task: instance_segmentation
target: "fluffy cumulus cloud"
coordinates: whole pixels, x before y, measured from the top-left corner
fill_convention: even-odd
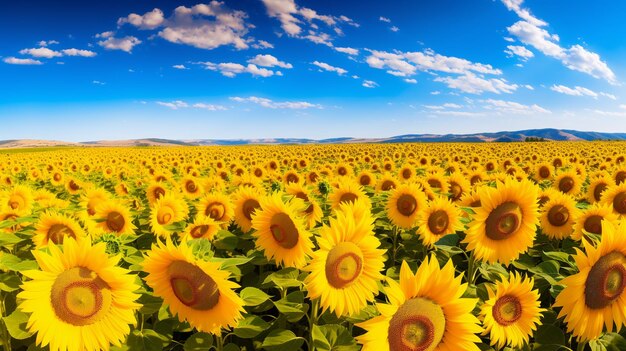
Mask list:
[[[252,63],[248,63],[247,65],[236,63],[229,62],[225,63],[197,62],[197,64],[203,65],[205,69],[219,72],[223,75],[227,77],[232,78],[240,74],[247,73],[253,76],[268,77],[275,75],[282,76],[282,73],[279,71],[275,71],[258,66]]]
[[[540,106],[535,104],[531,105],[525,105],[520,103],[509,101],[489,99],[482,101],[485,103],[484,108],[488,110],[492,110],[503,113],[510,114],[524,115],[535,114],[549,114],[552,112]]]
[[[378,87],[378,83],[374,82],[376,81],[368,80],[364,80],[362,84],[363,87],[368,88],[374,88]]]
[[[89,57],[93,57],[97,55],[95,52],[88,50],[78,49],[73,48],[69,49],[65,49],[61,52],[66,56],[74,56]]]
[[[293,68],[293,66],[289,63],[284,62],[279,60],[275,57],[271,55],[267,54],[260,54],[251,59],[246,62],[259,66],[264,67],[279,67],[287,69]]]
[[[554,85],[549,88],[553,91],[563,94],[573,96],[584,96],[591,97],[596,99],[600,96],[606,97],[612,100],[617,100],[615,95],[603,92],[596,92],[584,87],[578,86],[573,87],[573,88],[562,85]]]
[[[521,60],[526,61],[534,56],[533,52],[529,50],[525,47],[524,46],[508,45],[506,50],[504,52],[510,57],[518,56]]]
[[[133,36],[127,36],[120,38],[114,37],[114,33],[110,31],[96,34],[96,38],[99,38],[103,40],[98,41],[98,44],[108,50],[119,50],[124,51],[128,53],[132,52],[133,48],[141,43],[141,40]]]
[[[324,62],[315,61],[311,63],[311,64],[316,66],[320,68],[320,71],[324,71],[335,72],[339,75],[343,75],[348,72],[348,71],[342,68],[333,66],[328,64]]]
[[[339,52],[347,54],[351,56],[355,56],[359,54],[359,50],[354,48],[348,47],[335,47],[335,50]]]
[[[267,98],[263,98],[254,96],[248,97],[231,97],[230,100],[241,103],[253,103],[265,108],[276,109],[303,109],[318,108],[322,108],[322,106],[318,104],[314,104],[309,102],[303,101],[288,101],[278,102]]]
[[[63,56],[62,53],[50,49],[45,47],[41,47],[37,48],[22,49],[19,53],[23,55],[28,55],[39,58],[50,58],[59,57]]]
[[[545,28],[548,24],[542,20],[538,19],[532,15],[528,9],[522,7],[523,0],[502,0],[506,7],[517,14],[521,20],[507,28],[509,33],[523,43],[532,47],[547,56],[552,57],[561,61],[563,65],[572,70],[582,72],[599,79],[603,79],[612,84],[617,84],[617,80],[615,74],[601,58],[598,54],[590,51],[579,45],[574,45],[568,48],[560,45],[560,39],[558,35],[550,33]]]
[[[45,47],[50,45],[59,44],[59,42],[55,40],[48,40],[50,41],[41,40],[43,41],[39,41],[38,44],[41,47]]]
[[[278,19],[281,24],[282,30],[289,36],[309,40],[315,43],[329,46],[333,46],[332,42],[333,36],[321,30],[320,24],[336,35],[343,35],[343,31],[341,25],[360,26],[356,22],[344,15],[336,16],[319,14],[313,9],[298,6],[294,0],[262,0],[270,17]]]
[[[122,26],[126,23],[132,24],[140,29],[154,29],[162,25],[164,21],[164,14],[161,9],[156,8],[151,11],[144,14],[145,15],[140,15],[132,13],[125,17],[118,19],[118,26]]]
[[[226,106],[212,104],[200,103],[193,103],[193,104],[180,100],[176,100],[169,102],[157,101],[156,104],[169,108],[173,110],[185,109],[189,108],[200,109],[211,111],[220,111],[227,110]]]
[[[25,59],[23,58],[7,57],[3,59],[3,63],[4,62],[8,64],[19,65],[39,65],[43,64],[41,61],[34,59],[29,58]]]
[[[463,75],[455,77],[439,77],[435,78],[435,81],[445,83],[450,88],[460,90],[467,93],[474,94],[481,94],[485,92],[489,92],[497,94],[506,93],[513,93],[520,85],[508,83],[505,79],[499,78],[485,78],[470,72]]]

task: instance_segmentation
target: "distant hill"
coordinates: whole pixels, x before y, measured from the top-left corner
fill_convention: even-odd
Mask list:
[[[233,139],[207,139],[175,140],[155,138],[124,140],[109,140],[78,142],[70,142],[46,140],[32,140],[28,139],[16,140],[0,140],[0,148],[50,147],[55,146],[82,146],[86,147],[103,146],[190,146],[213,145],[238,145],[261,144],[321,144],[376,143],[427,142],[516,142],[523,141],[528,137],[541,138],[551,141],[582,141],[605,140],[626,140],[626,133],[609,133],[556,129],[530,129],[532,130],[508,131],[489,133],[461,134],[409,134],[383,138],[356,138],[346,137],[317,140],[300,138]]]

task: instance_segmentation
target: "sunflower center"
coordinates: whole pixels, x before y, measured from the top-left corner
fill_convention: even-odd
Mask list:
[[[389,347],[390,351],[431,351],[435,349],[442,340],[446,323],[445,317],[442,309],[440,306],[428,299],[418,297],[408,300],[399,307],[397,311],[391,319],[389,323],[388,338]]]
[[[74,191],[76,191],[80,189],[80,187],[74,180],[70,180],[69,185],[70,189]]]
[[[505,202],[493,209],[486,220],[486,236],[493,240],[502,240],[507,238],[518,230],[521,225],[522,214],[520,206],[514,202]]]
[[[308,195],[303,192],[299,191],[295,196],[297,198],[301,199],[306,202],[310,202]],[[314,210],[314,207],[312,203],[305,209],[307,210],[303,211],[307,214],[311,214]]]
[[[165,195],[165,190],[163,188],[159,187],[158,187],[154,189],[153,192],[155,199],[158,199]]]
[[[619,171],[615,176],[615,181],[617,185],[619,185],[625,181],[626,181],[626,171]]]
[[[417,207],[417,202],[414,196],[410,194],[402,194],[398,199],[396,203],[397,210],[403,215],[408,217],[412,215],[416,211]]]
[[[204,236],[207,232],[209,228],[209,225],[203,224],[205,225],[198,225],[192,228],[190,232],[190,235],[194,238],[200,238]]]
[[[511,295],[506,295],[497,299],[492,310],[492,314],[495,321],[499,324],[505,326],[511,325],[521,318],[522,312],[522,308],[520,300],[516,297]]]
[[[9,202],[11,209],[17,209],[21,207],[22,201],[21,201],[17,199],[11,199]]]
[[[157,222],[161,225],[169,224],[173,218],[174,216],[174,212],[172,208],[168,207],[163,207],[158,210],[157,215]]]
[[[475,175],[470,178],[470,184],[473,185],[481,181],[482,181],[482,179],[479,175]]]
[[[111,306],[112,302],[112,295],[109,287],[96,273],[85,267],[76,267],[65,271],[57,276],[51,288],[51,301],[53,309],[58,318],[64,322],[76,326],[81,326],[93,324],[99,320],[107,313]]]
[[[326,277],[330,285],[338,289],[341,289],[347,287],[359,277],[362,271],[363,261],[362,252],[358,246],[350,242],[341,242],[329,251],[326,261],[325,268]]]
[[[431,213],[428,219],[428,225],[429,229],[432,233],[436,235],[440,235],[444,233],[447,229],[449,224],[449,217],[446,211],[442,210],[438,210],[432,213]]]
[[[194,181],[190,180],[188,180],[185,186],[187,191],[191,193],[195,193],[198,189]]]
[[[57,182],[61,180],[62,178],[62,177],[59,173],[55,173],[53,177],[56,182],[57,180]]]
[[[558,187],[561,192],[566,193],[570,192],[573,189],[574,185],[574,181],[571,177],[567,176],[562,178],[559,182],[559,183]]]
[[[391,190],[391,189],[395,188],[395,183],[391,180],[386,180],[382,183],[381,188],[381,190],[386,191]]]
[[[354,203],[358,198],[358,196],[356,194],[348,192],[349,193],[344,193],[340,198],[340,203]]]
[[[75,239],[76,237],[74,232],[67,225],[58,223],[52,225],[47,232],[48,236],[48,240],[53,242],[55,244],[62,244],[65,237],[67,236],[71,237]]]
[[[620,297],[626,286],[626,257],[620,252],[614,251],[601,257],[592,267],[588,274],[585,284],[585,302],[588,307],[592,309],[601,309],[610,305],[616,299]]]
[[[548,178],[550,175],[550,171],[547,166],[542,166],[541,168],[540,166],[539,174],[541,178]]]
[[[370,185],[371,181],[371,177],[368,175],[362,175],[359,180],[360,184],[364,186]]]
[[[410,179],[412,176],[412,171],[409,169],[404,169],[402,172],[402,177],[405,179]]]
[[[626,192],[620,192],[614,197],[613,204],[614,209],[621,214],[626,214]]]
[[[461,186],[459,184],[455,183],[451,183],[450,188],[450,192],[452,195],[452,200],[454,201],[458,200],[462,196],[463,190]]]
[[[167,270],[170,277],[170,284],[173,291],[178,300],[186,306],[196,310],[205,311],[210,310],[218,304],[220,296],[219,288],[216,282],[200,268],[195,265],[185,261],[178,260],[171,263]]]
[[[253,219],[251,217],[253,213],[254,213],[256,209],[260,208],[260,204],[257,200],[253,199],[246,199],[243,204],[242,207],[243,216],[249,220]]]
[[[430,179],[427,181],[429,185],[433,188],[441,188],[442,186],[441,182],[439,180],[435,179]]]
[[[339,167],[338,172],[339,175],[344,176],[348,173],[346,168],[344,167]]]
[[[602,228],[601,223],[603,219],[603,217],[598,215],[592,215],[587,218],[584,222],[583,226],[585,231],[586,231],[593,234],[598,234],[598,235],[602,233]]]
[[[607,184],[603,183],[600,183],[596,185],[593,192],[594,198],[596,201],[600,201],[602,193],[607,189]]]
[[[549,210],[548,215],[548,220],[551,225],[559,227],[565,225],[569,218],[569,211],[565,206],[561,205],[555,205]]]
[[[281,212],[274,215],[270,222],[270,230],[276,242],[282,247],[286,249],[290,249],[296,246],[298,242],[299,238],[299,234],[294,222],[287,214]]]
[[[224,205],[222,203],[218,202],[212,202],[206,207],[205,211],[205,215],[210,217],[215,220],[220,220],[224,215],[226,210]]]
[[[114,211],[111,211],[107,216],[106,220],[106,224],[109,229],[114,232],[120,232],[124,228],[125,222],[123,215],[118,212]]]

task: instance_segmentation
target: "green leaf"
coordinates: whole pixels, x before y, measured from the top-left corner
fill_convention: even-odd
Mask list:
[[[8,272],[0,274],[0,290],[8,292],[18,290],[21,284],[22,283],[20,278],[15,274],[10,272]]]
[[[14,255],[7,253],[2,253],[0,257],[0,269],[8,271],[23,271],[27,270],[38,269],[38,266],[36,261],[28,259],[23,259]]]
[[[235,328],[233,333],[237,336],[241,338],[253,338],[257,336],[263,332],[269,329],[271,325],[259,317],[260,316],[252,315],[247,317],[240,321],[237,327]]]
[[[299,321],[306,313],[308,309],[308,305],[303,304],[304,295],[302,291],[296,291],[291,293],[285,298],[274,302],[275,307],[279,310],[280,313],[284,314],[288,321],[292,323]]]
[[[270,296],[261,290],[257,288],[253,287],[246,287],[240,292],[240,296],[243,300],[246,306],[256,306],[268,300]]]
[[[358,350],[358,347],[350,332],[343,326],[334,324],[329,324],[318,326],[314,325],[313,330],[314,346],[315,344],[315,335],[316,337],[315,328],[319,329],[318,334],[321,332],[324,338],[320,340],[319,350],[338,351]],[[323,342],[324,339],[328,345],[328,348],[324,348],[325,346]]]
[[[149,329],[145,329],[141,330],[133,330],[128,337],[127,343],[129,351],[146,351],[159,350],[163,348],[168,342],[169,344],[169,339],[159,334],[153,330]]]
[[[189,337],[185,342],[183,347],[185,351],[203,351],[208,350],[212,346],[213,342],[213,335],[203,332],[197,332]]]
[[[4,246],[11,245],[24,241],[25,239],[18,236],[12,233],[1,233],[0,236],[0,246]]]
[[[33,334],[28,331],[26,327],[28,320],[28,315],[18,310],[16,310],[8,316],[2,318],[11,337],[18,340],[28,339]]]
[[[150,315],[158,312],[163,302],[162,299],[149,293],[142,293],[138,300],[138,302],[143,306],[139,310],[139,312],[146,315]]]
[[[225,250],[232,251],[237,247],[239,240],[237,236],[230,232],[226,230],[220,230],[216,235],[213,244],[216,248]]]
[[[313,325],[312,333],[313,345],[313,346],[315,350],[324,351],[330,351],[331,349],[331,345],[330,343],[318,325]]]
[[[299,271],[295,268],[285,268],[267,276],[263,283],[266,284],[270,282],[274,283],[278,287],[284,289],[291,287],[300,287],[303,283],[298,279]]]
[[[535,333],[535,339],[537,343],[544,345],[565,345],[565,336],[562,330],[554,325],[549,324],[545,324],[538,327],[537,331]]]
[[[288,330],[275,330],[268,334],[268,335],[263,341],[261,347],[269,351],[294,351],[299,350],[304,343],[305,339],[301,337],[297,337],[292,331]]]

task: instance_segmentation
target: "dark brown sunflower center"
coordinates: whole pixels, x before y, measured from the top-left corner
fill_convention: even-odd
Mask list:
[[[57,173],[55,173],[53,177],[56,182],[57,180],[57,182],[61,180],[62,178],[61,174]]]
[[[414,196],[410,194],[403,194],[397,199],[396,206],[398,211],[404,216],[410,217],[417,209],[417,202]]]
[[[261,169],[257,168],[256,170],[255,168],[254,175],[257,177],[261,177],[263,175],[263,171]]]
[[[561,205],[554,205],[548,212],[547,216],[548,220],[551,225],[559,227],[564,225],[568,222],[569,216],[569,211],[565,206]]]
[[[390,351],[432,351],[438,346],[442,339],[445,330],[446,322],[442,308],[430,300],[418,297],[408,300],[400,306],[389,322],[388,337],[389,347]]]
[[[613,251],[601,257],[592,267],[588,274],[585,284],[585,302],[588,307],[592,309],[601,309],[610,305],[616,299],[620,297],[626,286],[626,257],[621,252]]]
[[[338,174],[342,176],[344,176],[348,173],[346,168],[344,167],[340,167],[338,170]]]
[[[297,183],[299,180],[298,176],[296,174],[290,173],[286,178],[287,183]]]
[[[429,229],[432,233],[436,235],[440,235],[444,233],[447,229],[449,224],[449,216],[445,210],[438,210],[432,213],[431,213],[428,219],[428,225]]]
[[[405,179],[410,179],[412,176],[412,171],[409,169],[404,169],[402,172],[402,177]]]
[[[548,167],[545,166],[541,166],[543,167],[540,167],[539,172],[540,177],[544,179],[549,177],[550,175],[550,171]]]
[[[396,183],[391,180],[386,180],[382,183],[381,188],[381,190],[386,191],[390,190],[396,187]]]
[[[602,228],[601,223],[603,219],[603,217],[598,215],[592,215],[585,219],[583,226],[584,230],[590,233],[594,234],[598,234],[598,235],[602,233]]]
[[[205,225],[198,225],[192,228],[190,232],[190,235],[194,238],[200,238],[204,236],[208,231],[209,229],[209,225],[203,224]]]
[[[602,193],[607,189],[607,184],[603,183],[598,183],[594,189],[593,194],[595,201],[600,201]]]
[[[125,219],[121,213],[115,211],[111,211],[107,216],[106,220],[106,224],[109,229],[114,232],[121,232],[124,227],[125,223]]]
[[[362,175],[359,180],[360,184],[364,186],[370,185],[371,183],[371,177],[368,175]]]
[[[188,262],[179,260],[171,263],[167,270],[170,277],[170,284],[173,292],[180,302],[189,307],[196,310],[205,311],[210,310],[218,304],[220,296],[219,288],[216,282],[199,267]]]
[[[429,178],[428,183],[432,188],[441,188],[442,186],[441,182],[437,179],[430,179]]]
[[[287,214],[281,212],[274,215],[271,220],[270,225],[270,230],[276,242],[282,247],[286,249],[290,249],[296,246],[298,242],[299,238],[299,234],[294,222]]]
[[[159,199],[163,196],[165,195],[165,189],[161,188],[162,187],[158,187],[154,189],[153,192],[155,199]]]
[[[550,200],[549,196],[545,195],[539,197],[538,202],[539,207],[541,207]]]
[[[520,206],[514,202],[505,202],[493,209],[486,220],[486,236],[493,240],[503,240],[514,234],[521,226],[522,214]]]
[[[67,323],[76,326],[83,326],[92,324],[98,321],[109,311],[112,301],[112,296],[109,285],[104,281],[94,272],[89,269],[82,267],[76,267],[65,271],[58,275],[52,286],[50,297],[53,309],[58,318]]]
[[[463,189],[462,188],[459,184],[455,183],[451,183],[450,188],[450,192],[452,196],[451,199],[454,201],[456,201],[460,199],[463,193]]]
[[[205,215],[210,217],[215,220],[219,221],[224,215],[226,210],[224,205],[220,202],[212,202],[206,206],[205,213]]]
[[[570,192],[573,188],[575,184],[574,180],[570,177],[566,176],[559,180],[559,182],[558,187],[561,192],[566,193]]]
[[[242,210],[243,214],[246,219],[250,220],[252,219],[251,217],[254,212],[258,209],[260,208],[260,203],[255,199],[246,199],[243,204],[242,206]]]
[[[624,182],[626,181],[626,171],[619,171],[615,176],[615,181],[617,185],[619,185]]]
[[[358,198],[358,196],[357,195],[353,193],[348,192],[341,195],[339,203],[354,203]]]
[[[52,225],[47,232],[48,236],[48,241],[52,241],[55,244],[62,244],[65,237],[70,237],[75,239],[76,237],[74,232],[65,224],[58,223]]]
[[[621,214],[626,214],[626,192],[620,192],[614,197],[613,202],[613,206],[616,211]]]
[[[506,295],[497,299],[492,310],[492,314],[495,321],[499,324],[503,326],[507,326],[512,324],[521,318],[522,314],[522,306],[520,302],[519,298],[511,295]]]
[[[70,180],[69,185],[70,189],[74,191],[76,191],[80,189],[80,187],[74,180]]]
[[[477,183],[482,181],[482,180],[481,176],[477,175],[475,175],[470,178],[470,184],[473,185]]]
[[[329,251],[326,261],[325,268],[326,277],[330,285],[338,289],[348,286],[356,280],[359,276],[361,274],[363,262],[362,253],[358,246],[350,242],[341,242]]]
[[[185,185],[187,191],[191,193],[194,193],[198,190],[197,186],[194,181],[190,180],[188,180]]]

